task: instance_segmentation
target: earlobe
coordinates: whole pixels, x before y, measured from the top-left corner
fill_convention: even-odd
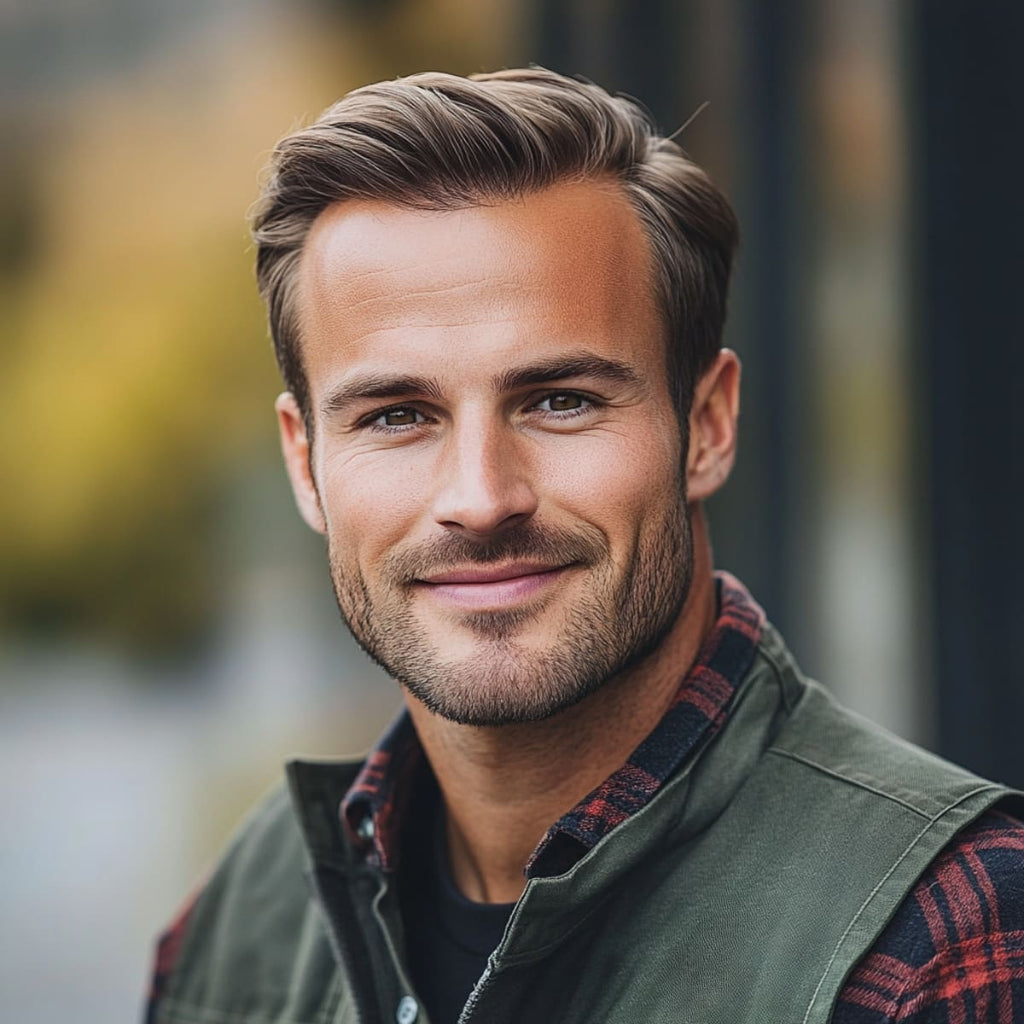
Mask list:
[[[687,496],[689,501],[701,501],[715,493],[727,480],[735,459],[739,405],[740,362],[735,353],[728,349],[722,349],[714,362],[697,383],[689,419],[689,444],[687,462]]]
[[[283,392],[277,399],[275,404],[285,465],[299,511],[306,523],[315,531],[322,534],[327,531],[314,478],[311,471],[310,446],[305,421],[292,392]]]

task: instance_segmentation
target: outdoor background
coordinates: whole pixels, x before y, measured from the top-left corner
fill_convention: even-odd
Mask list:
[[[337,755],[364,750],[398,706],[395,690],[353,646],[337,619],[320,542],[299,523],[279,462],[271,404],[279,387],[253,275],[245,218],[272,143],[356,85],[429,68],[464,73],[536,61],[640,97],[669,133],[709,102],[680,140],[735,201],[744,233],[727,340],[745,360],[741,455],[735,478],[711,510],[717,561],[747,581],[807,669],[867,715],[978,770],[1024,785],[1024,688],[1016,644],[1024,631],[1020,502],[1024,491],[1022,138],[1024,7],[1014,3],[922,0],[305,0],[3,0],[0,20],[0,1020],[14,1024],[109,1024],[138,1018],[154,939],[248,808],[294,754]]]

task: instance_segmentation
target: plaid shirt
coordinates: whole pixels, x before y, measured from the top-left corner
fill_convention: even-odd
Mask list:
[[[1024,1024],[1024,823],[991,811],[964,830],[930,866],[843,987],[832,1017],[833,1024]],[[734,578],[719,573],[719,617],[664,717],[623,766],[550,828],[526,866],[527,878],[561,873],[622,821],[645,805],[679,766],[717,731],[727,715],[733,693],[752,663],[764,620],[763,612]],[[413,776],[424,767],[425,757],[407,715],[401,716],[370,755],[342,805],[342,814],[354,838],[385,871],[396,868],[400,828]],[[176,961],[189,912],[187,907],[159,943],[152,995],[159,996]]]
[[[965,829],[928,869],[841,990],[832,1024],[1024,1024],[1024,824],[992,811]],[[719,617],[664,717],[624,765],[550,828],[525,867],[527,878],[561,873],[629,816],[644,806],[678,767],[717,731],[727,715],[733,693],[752,664],[764,620],[763,612],[737,580],[719,572]],[[424,756],[408,716],[402,715],[378,744],[344,801],[342,811],[354,839],[387,871],[397,867],[400,826],[412,776],[423,767]]]

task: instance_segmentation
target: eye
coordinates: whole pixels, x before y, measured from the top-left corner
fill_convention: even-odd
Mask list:
[[[425,422],[425,417],[419,410],[408,406],[397,406],[376,413],[365,422],[370,428],[382,430],[397,429],[414,426]]]
[[[539,411],[563,416],[562,417],[581,414],[592,408],[595,403],[584,395],[576,392],[558,392],[547,395],[533,406]]]
[[[551,411],[566,411],[582,407],[584,401],[581,395],[570,393],[564,393],[551,396],[545,400],[548,404]]]
[[[414,409],[406,408],[399,408],[386,411],[380,416],[386,426],[395,426],[410,425],[419,421],[417,417],[423,418]]]

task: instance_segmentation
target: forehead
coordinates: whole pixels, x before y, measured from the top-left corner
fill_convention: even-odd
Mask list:
[[[620,346],[628,350],[638,344],[660,343],[660,323],[654,303],[648,244],[636,214],[625,195],[613,184],[589,182],[558,185],[517,200],[447,211],[421,211],[378,202],[350,201],[331,205],[313,222],[299,268],[298,309],[304,361],[312,389],[317,390],[317,378],[343,369],[348,362],[374,358],[398,361],[431,347],[436,358],[457,354],[461,359],[512,354],[523,349]]]

